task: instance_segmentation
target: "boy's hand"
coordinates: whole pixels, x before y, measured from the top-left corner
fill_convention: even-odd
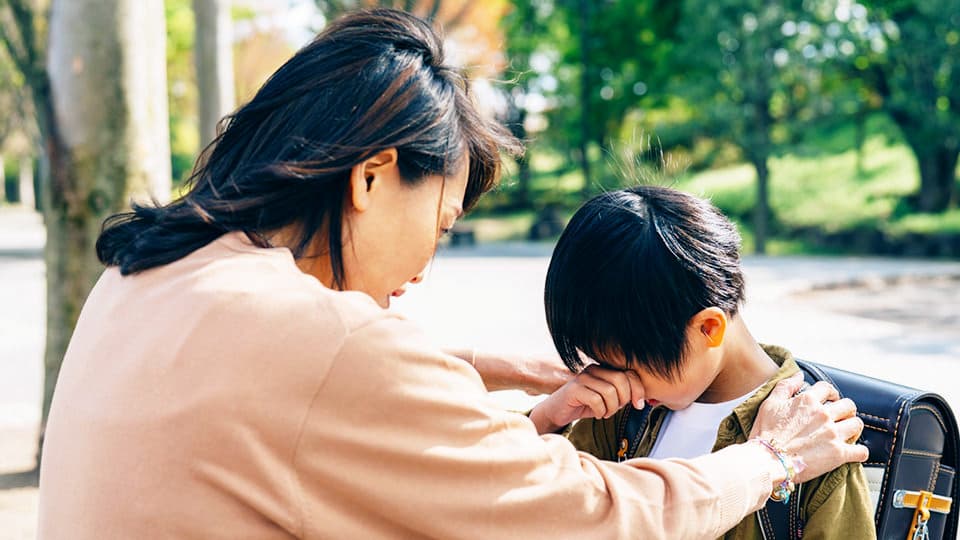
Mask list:
[[[640,380],[635,372],[605,368],[598,365],[590,365],[535,407],[530,413],[530,417],[540,434],[555,432],[574,421],[585,417],[602,418],[609,418],[629,403],[633,403],[635,408],[642,408],[644,400],[644,391]]]

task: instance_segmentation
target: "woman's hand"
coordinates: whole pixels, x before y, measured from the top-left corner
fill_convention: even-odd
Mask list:
[[[556,354],[531,355],[496,353],[487,351],[456,349],[446,352],[471,364],[481,376],[487,389],[491,391],[499,390],[520,389],[531,395],[551,394],[575,376],[563,364]]]
[[[632,371],[624,371],[605,368],[595,365],[591,365],[535,407],[530,413],[530,417],[540,434],[555,432],[574,421],[585,417],[602,418],[609,418],[630,402],[637,408],[643,407],[644,393],[639,377]]]
[[[749,437],[770,441],[784,450],[789,456],[802,458],[806,466],[793,480],[803,482],[826,473],[847,462],[861,462],[867,459],[868,451],[865,446],[853,444],[863,430],[863,421],[857,417],[855,404],[850,399],[840,399],[836,389],[832,385],[821,381],[798,394],[804,383],[801,374],[780,382],[761,405]],[[784,475],[781,467],[778,475],[782,479]]]

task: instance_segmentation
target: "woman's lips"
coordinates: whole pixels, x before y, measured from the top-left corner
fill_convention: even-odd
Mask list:
[[[649,406],[654,407],[660,404],[660,401],[653,399],[647,399],[646,402]]]
[[[399,297],[406,293],[406,286],[402,287],[397,289],[392,292],[391,295],[393,297]]]

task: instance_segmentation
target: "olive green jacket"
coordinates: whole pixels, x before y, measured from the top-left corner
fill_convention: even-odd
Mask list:
[[[827,474],[804,483],[800,491],[804,538],[821,539],[872,540],[876,538],[873,511],[866,479],[861,464],[847,464]],[[729,445],[746,442],[760,405],[779,381],[796,373],[799,369],[788,350],[773,346],[764,346],[764,350],[781,367],[773,377],[721,422],[713,451],[717,451]],[[569,440],[579,449],[602,459],[616,461],[620,441],[616,441],[618,428],[626,411],[622,410],[611,418],[602,420],[584,419],[576,423],[567,433]],[[647,427],[632,458],[649,456],[669,409],[658,407],[651,411]],[[755,514],[746,518],[723,536],[723,540],[762,540],[762,534]],[[638,532],[638,538],[644,535]]]

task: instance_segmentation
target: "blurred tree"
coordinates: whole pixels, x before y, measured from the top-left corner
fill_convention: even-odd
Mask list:
[[[910,200],[916,209],[926,212],[940,212],[950,207],[957,199],[957,166],[960,155],[960,3],[956,0],[862,0],[860,4],[848,1],[834,2],[836,13],[860,38],[858,51],[853,63],[883,99],[882,107],[900,128],[907,143],[917,158],[920,176],[920,188]]]
[[[194,54],[199,100],[199,139],[201,145],[209,144],[215,137],[219,120],[232,111],[235,105],[234,88],[233,36],[230,0],[193,0],[193,8],[195,16],[195,50]]]
[[[0,0],[0,39],[19,70],[31,94],[49,176],[42,194],[47,237],[45,248],[47,291],[47,323],[45,361],[45,382],[42,418],[45,423],[61,362],[84,300],[102,270],[93,247],[104,218],[127,207],[130,197],[147,193],[162,201],[170,196],[170,172],[168,142],[163,5],[161,0],[53,0],[52,6],[38,6],[28,0]]]
[[[26,192],[33,193],[32,183],[28,186],[21,185],[19,189],[13,189],[11,193],[6,193],[6,179],[2,175],[4,157],[24,156],[28,158],[34,155],[37,139],[36,128],[32,119],[32,113],[28,91],[24,84],[23,76],[19,71],[4,47],[0,46],[0,111],[4,111],[0,118],[0,203],[5,201],[13,202],[12,197],[16,194],[16,201],[23,203],[23,197],[18,195]],[[25,178],[26,174],[20,174],[21,179]]]
[[[200,134],[198,118],[198,104],[197,73],[194,65],[195,19],[192,7],[192,0],[165,0],[164,4],[167,40],[166,50],[168,81],[169,124],[171,155],[171,171],[174,182],[183,181],[191,173],[194,161],[200,146]]]
[[[683,16],[679,31],[682,47],[679,52],[677,71],[683,74],[677,87],[701,112],[703,121],[715,137],[728,138],[738,145],[756,172],[756,199],[753,218],[756,251],[764,254],[773,213],[769,201],[769,175],[768,160],[787,138],[784,133],[787,121],[796,114],[798,97],[810,94],[804,87],[813,78],[807,75],[803,51],[815,29],[810,14],[805,12],[800,0],[777,2],[770,0],[686,0],[683,4]],[[811,49],[807,48],[806,56],[811,56]]]
[[[404,10],[424,18],[441,30],[445,43],[446,63],[464,68],[475,81],[500,73],[504,66],[501,50],[503,39],[500,30],[500,21],[510,6],[510,0],[487,0],[480,2],[464,0],[314,0],[326,19],[330,20],[350,10],[364,8],[385,7]]]
[[[514,0],[510,9],[501,22],[506,39],[505,52],[508,62],[507,71],[507,81],[503,84],[506,100],[506,104],[503,121],[513,135],[527,144],[526,152],[517,159],[517,186],[513,203],[518,207],[525,208],[531,206],[531,189],[532,173],[530,165],[531,149],[529,145],[529,134],[526,126],[531,111],[530,100],[532,95],[539,90],[537,86],[538,73],[533,70],[530,58],[537,53],[541,37],[545,33],[543,2],[528,0]]]
[[[561,148],[568,145],[579,163],[584,179],[584,195],[595,189],[598,178],[591,159],[591,148],[608,150],[621,143],[617,139],[622,123],[630,110],[643,106],[651,106],[667,97],[662,89],[671,69],[670,52],[675,45],[675,30],[680,12],[679,3],[665,0],[607,0],[600,2],[581,0],[557,0],[548,3],[553,14],[542,27],[543,56],[552,59],[551,73],[556,83],[552,89],[546,91],[553,103],[549,116],[551,142]],[[599,167],[600,175],[609,175],[608,171]],[[619,178],[616,182],[632,180]]]
[[[475,3],[468,0],[315,0],[317,5],[328,19],[335,18],[349,11],[362,8],[385,7],[403,10],[417,15],[448,28],[455,27],[462,23],[469,14],[471,10],[475,8]]]

